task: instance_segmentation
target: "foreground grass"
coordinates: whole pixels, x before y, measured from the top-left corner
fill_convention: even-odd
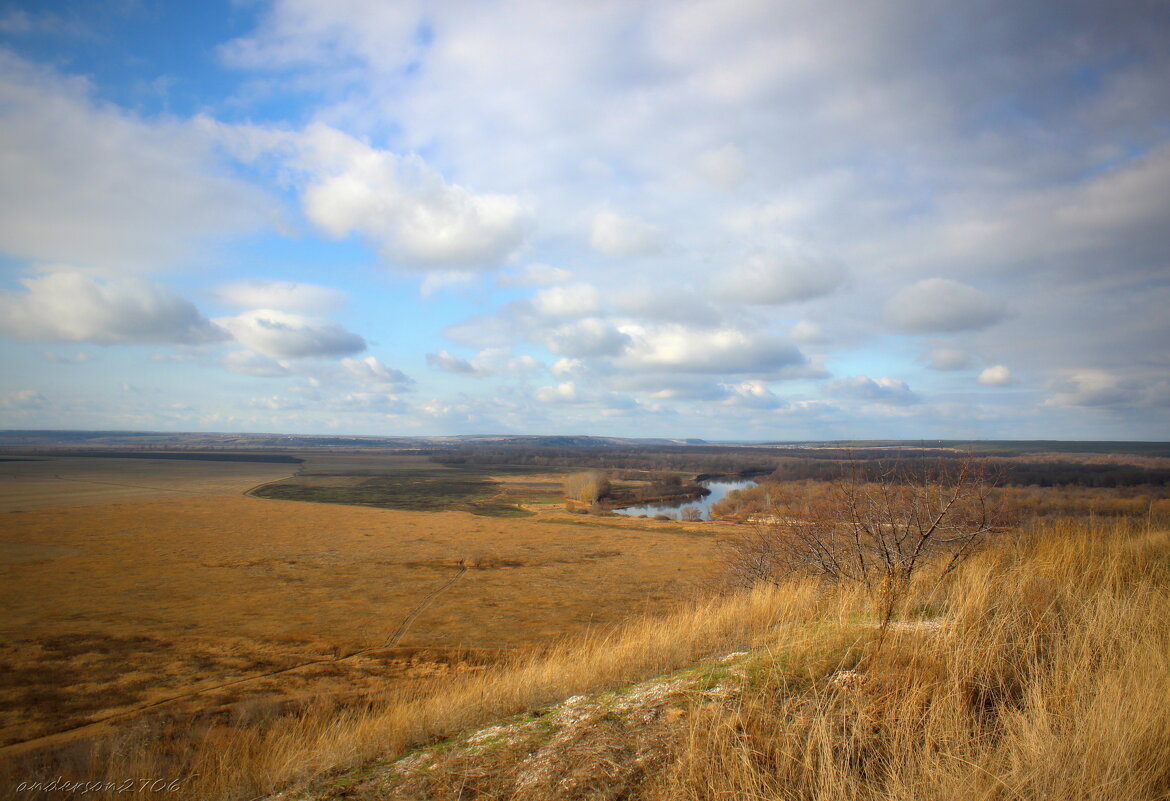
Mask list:
[[[197,747],[164,759],[156,737],[139,737],[88,753],[81,762],[22,766],[26,778],[69,772],[90,777],[184,776],[183,790],[138,793],[137,797],[248,799],[362,764],[366,769],[345,779],[345,797],[393,798],[392,783],[373,781],[396,754],[582,694],[594,694],[683,670],[701,660],[748,648],[736,693],[671,707],[672,715],[605,715],[548,753],[548,770],[519,772],[528,751],[506,747],[458,751],[435,761],[406,797],[456,798],[819,799],[1167,799],[1170,791],[1170,533],[1129,521],[1056,522],[1031,532],[1006,536],[940,584],[924,576],[905,601],[902,623],[927,618],[926,625],[903,625],[879,639],[867,599],[846,589],[828,590],[800,583],[710,601],[666,618],[636,620],[618,629],[561,643],[539,656],[357,709],[308,710],[297,716],[210,730]],[[333,796],[327,782],[312,797]]]

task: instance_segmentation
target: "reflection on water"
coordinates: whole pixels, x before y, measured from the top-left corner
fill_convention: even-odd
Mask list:
[[[652,517],[665,514],[673,519],[680,519],[682,509],[688,507],[699,507],[703,520],[710,520],[709,509],[731,491],[749,488],[757,484],[755,480],[737,479],[735,480],[707,480],[699,483],[711,490],[710,494],[700,499],[666,504],[649,504],[624,508],[615,510],[619,514],[633,516],[646,515]]]

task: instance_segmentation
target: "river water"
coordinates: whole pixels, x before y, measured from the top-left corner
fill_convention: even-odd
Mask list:
[[[710,520],[710,508],[731,491],[749,488],[756,485],[757,481],[746,479],[703,480],[700,484],[711,490],[710,494],[700,499],[664,504],[649,504],[613,510],[620,514],[631,516],[646,515],[652,517],[665,514],[673,519],[680,519],[682,509],[688,507],[699,507],[703,520]]]

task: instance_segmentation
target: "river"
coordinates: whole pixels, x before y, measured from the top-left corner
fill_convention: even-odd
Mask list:
[[[645,515],[652,517],[665,514],[673,519],[680,519],[681,509],[688,507],[699,507],[703,520],[710,520],[710,508],[730,492],[755,486],[758,482],[748,479],[714,479],[698,482],[710,490],[710,494],[699,499],[663,504],[649,504],[613,510],[619,514],[631,516]]]

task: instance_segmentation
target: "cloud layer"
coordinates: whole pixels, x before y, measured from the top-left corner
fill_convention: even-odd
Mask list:
[[[1168,425],[1170,226],[1170,7],[1156,4],[987,0],[961,4],[691,0],[571,4],[264,0],[230,23],[211,15],[197,49],[170,7],[125,9],[126,21],[103,22],[101,46],[29,12],[0,33],[0,323],[9,370],[0,387],[21,424],[183,427],[431,433],[526,430],[760,438],[940,436],[1163,437]]]
[[[38,342],[87,342],[100,345],[155,343],[196,344],[225,339],[225,334],[202,316],[193,304],[161,286],[130,276],[100,278],[69,270],[56,270],[20,280],[25,290],[0,293],[0,331],[17,339]]]
[[[920,281],[900,291],[886,303],[885,312],[887,321],[896,328],[915,333],[948,333],[983,329],[1008,317],[1008,310],[991,296],[968,285],[950,279],[932,278]]]
[[[222,317],[215,320],[216,325],[228,331],[239,343],[260,354],[277,359],[321,358],[347,356],[366,350],[367,342],[360,336],[348,331],[335,323],[294,313],[270,309],[257,309],[248,311],[234,317]]]
[[[3,164],[4,191],[0,192],[0,248],[10,256],[42,263],[68,263],[113,270],[146,270],[177,263],[190,266],[192,253],[203,238],[235,235],[259,229],[274,215],[274,205],[263,192],[227,173],[214,149],[215,144],[198,125],[165,118],[144,118],[93,98],[93,87],[86,79],[60,76],[0,48],[0,152],[10,155]]]

